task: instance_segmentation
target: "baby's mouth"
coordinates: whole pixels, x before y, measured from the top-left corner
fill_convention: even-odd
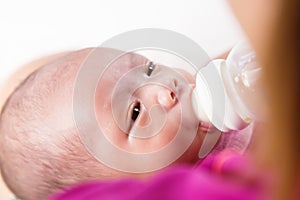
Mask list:
[[[204,132],[206,133],[209,132],[216,130],[216,129],[211,123],[203,122],[199,122],[199,129]]]

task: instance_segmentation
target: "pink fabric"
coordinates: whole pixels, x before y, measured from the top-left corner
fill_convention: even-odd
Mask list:
[[[50,198],[50,200],[82,200],[86,199],[93,200],[99,199],[104,200],[108,199],[111,200],[141,200],[159,199],[170,200],[192,200],[197,199],[212,200],[216,199],[225,200],[257,200],[266,199],[266,188],[262,179],[249,160],[244,156],[227,151],[216,154],[211,154],[195,167],[187,166],[179,166],[171,168],[157,175],[146,181],[142,181],[134,179],[129,179],[106,182],[102,181],[87,183],[68,189]]]

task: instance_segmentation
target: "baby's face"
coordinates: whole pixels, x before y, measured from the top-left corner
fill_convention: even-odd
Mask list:
[[[163,148],[173,141],[175,137],[181,134],[190,135],[195,134],[196,136],[193,143],[178,161],[181,162],[195,162],[201,145],[203,134],[200,129],[198,131],[199,122],[194,115],[191,104],[190,98],[194,83],[194,77],[182,70],[177,70],[158,64],[152,63],[145,58],[139,55],[130,53],[123,55],[111,64],[100,78],[97,87],[95,97],[95,110],[98,122],[102,132],[111,143],[121,149],[134,153],[147,153],[161,150]]]
[[[199,126],[199,122],[194,115],[190,99],[194,77],[187,73],[181,70],[175,70],[159,64],[150,64],[150,61],[144,57],[133,53],[128,53],[117,59],[109,66],[99,78],[94,96],[95,105],[93,105],[98,124],[102,132],[111,144],[125,151],[135,153],[148,153],[160,151],[177,138],[176,146],[172,147],[174,152],[184,144],[188,144],[186,140],[190,140],[189,144],[179,155],[174,161],[174,163],[195,163],[198,159],[198,152],[202,143],[205,133]],[[72,53],[63,57],[57,63],[57,58],[39,62],[43,73],[46,73],[59,65],[70,64],[75,67],[68,67],[67,77],[59,75],[56,81],[60,82],[61,88],[56,87],[54,97],[48,98],[46,104],[52,106],[49,111],[45,111],[48,115],[43,122],[48,127],[53,127],[54,130],[64,130],[74,126],[73,113],[73,90],[80,67],[84,62],[92,50],[90,49]],[[107,50],[101,53],[100,59],[114,54],[114,50]],[[98,167],[104,164],[100,162],[93,167],[101,169],[108,166]],[[83,178],[87,172],[89,177],[93,176],[90,171],[81,173]],[[25,68],[37,68],[35,63],[35,66],[28,66]],[[95,173],[95,178],[99,177],[99,173]],[[82,152],[77,150],[75,148],[73,152]],[[25,70],[27,73],[33,70]],[[85,133],[89,137],[90,132]],[[50,137],[56,137],[55,133]],[[50,63],[44,67],[41,66]],[[40,76],[41,82],[43,76]],[[169,155],[164,155],[165,158]],[[97,146],[97,139],[95,143]]]

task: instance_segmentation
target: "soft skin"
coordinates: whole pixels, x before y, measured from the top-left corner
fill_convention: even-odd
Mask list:
[[[29,65],[23,69],[24,74],[19,72],[15,84],[15,88],[20,82],[20,77],[27,78],[15,91],[11,85],[6,91],[6,97],[10,97],[6,103],[2,112],[0,124],[0,160],[3,177],[10,188],[16,195],[23,199],[43,199],[52,193],[67,186],[90,180],[119,178],[129,176],[145,177],[149,174],[139,174],[125,173],[108,167],[95,159],[86,149],[79,138],[73,118],[72,98],[76,77],[82,63],[93,49],[91,48],[46,58]],[[122,75],[130,70],[149,62],[146,58],[130,52],[114,63],[114,73],[107,72],[103,79],[99,81],[95,96],[95,111],[100,127],[103,127],[105,136],[114,144],[128,151],[145,153],[158,150],[173,139],[178,128],[174,124],[180,123],[179,114],[182,113],[187,120],[186,128],[192,125],[198,127],[199,123],[195,121],[195,116],[190,111],[180,110],[179,101],[183,92],[177,92],[176,87],[186,88],[193,84],[194,78],[182,71],[175,72],[181,76],[181,80],[170,79],[170,84],[175,84],[174,90],[169,87],[165,87],[154,84],[149,84],[138,89],[133,95],[139,100],[145,110],[141,112],[139,118],[134,122],[134,126],[143,125],[147,120],[147,110],[154,105],[160,104],[166,117],[166,123],[159,134],[146,140],[130,137],[117,126],[112,115],[112,111],[106,107],[111,101],[112,95],[111,90]],[[191,145],[183,155],[172,164],[180,163],[193,164],[198,160],[197,155],[205,133],[199,128],[198,133]],[[165,81],[167,72],[163,72],[164,66],[158,65],[152,76],[154,77],[156,72],[163,71],[160,75],[155,79]],[[124,85],[124,90],[129,86]],[[121,102],[125,106],[130,106]]]

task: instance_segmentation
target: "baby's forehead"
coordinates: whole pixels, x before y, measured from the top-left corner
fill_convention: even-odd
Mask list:
[[[100,48],[89,48],[71,52],[65,52],[43,57],[39,59],[33,61],[21,67],[7,79],[0,89],[1,93],[0,102],[0,113],[4,105],[7,100],[24,81],[26,79],[34,72],[38,70],[46,72],[45,74],[41,73],[37,74],[37,76],[42,76],[51,73],[52,70],[56,71],[52,76],[59,76],[65,73],[67,74],[71,72],[67,70],[73,70],[73,72],[76,72],[84,62],[88,59],[90,54]],[[138,66],[147,62],[146,58],[140,55],[133,53],[126,53],[122,52],[122,54],[112,62],[111,70],[111,74],[115,74],[119,70],[122,74],[122,70],[128,70],[128,67]],[[111,49],[101,50],[101,56],[97,59],[102,59],[103,57],[110,56],[108,55],[115,51],[121,52],[118,50]],[[71,67],[65,67],[67,66],[73,66]],[[73,74],[76,76],[76,73]]]

